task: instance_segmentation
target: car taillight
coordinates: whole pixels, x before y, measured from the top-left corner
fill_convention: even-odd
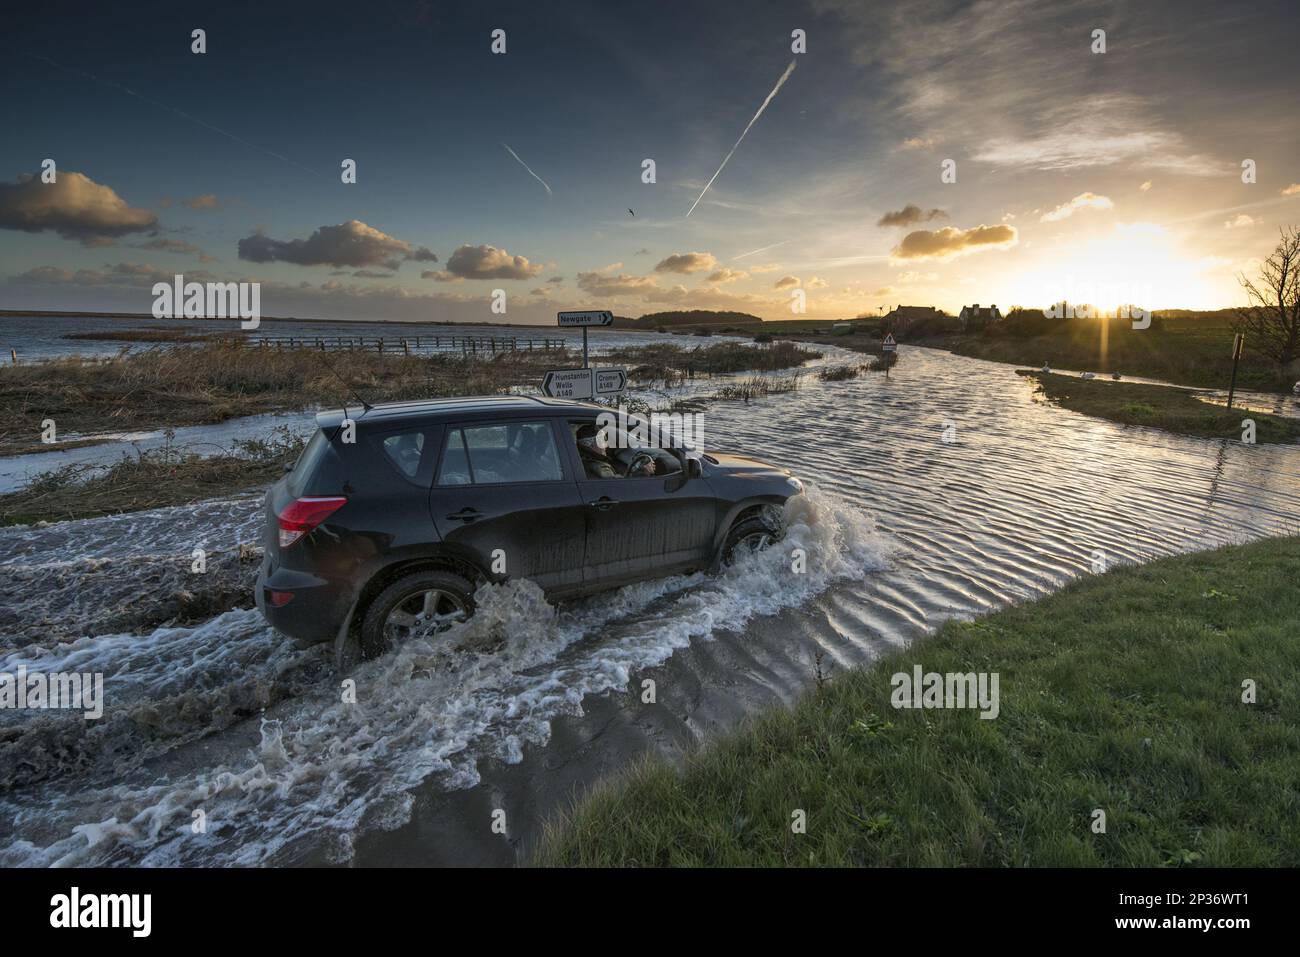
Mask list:
[[[315,528],[347,502],[347,497],[309,497],[296,499],[287,506],[278,514],[279,544],[281,548],[289,547]]]

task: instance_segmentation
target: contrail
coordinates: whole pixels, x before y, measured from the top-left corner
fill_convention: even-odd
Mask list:
[[[686,215],[689,217],[718,176],[745,137],[749,130],[759,118],[779,90],[791,74],[795,68],[797,61],[793,59],[772,90],[767,96],[753,117],[746,126],[738,139],[724,159],[718,169],[709,181]]]
[[[503,142],[501,145],[508,151],[521,166],[540,183],[543,185],[549,195],[553,195],[551,189],[548,184],[529,167],[518,155],[513,149]]]
[[[766,246],[732,257],[732,262],[741,259],[775,248],[793,241],[794,240],[786,240]]]
[[[273,151],[249,142],[235,135],[196,118],[174,107],[152,100],[121,84],[111,80],[107,80],[85,71],[67,67],[47,57],[29,53],[28,56],[45,62],[63,71],[84,77],[97,83],[115,88],[124,93],[160,109],[171,112],[195,124],[226,137],[244,146],[264,153],[296,167],[317,175],[317,171]]]

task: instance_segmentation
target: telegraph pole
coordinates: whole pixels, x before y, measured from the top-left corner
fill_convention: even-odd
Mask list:
[[[1233,364],[1227,403],[1227,409],[1231,410],[1235,391],[1235,383],[1237,375],[1238,363],[1243,349],[1244,337],[1244,333],[1236,333],[1234,340]]]

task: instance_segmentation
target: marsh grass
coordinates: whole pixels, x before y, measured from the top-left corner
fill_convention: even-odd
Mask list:
[[[606,357],[611,363],[628,365],[631,378],[640,381],[657,381],[672,386],[700,376],[730,374],[745,371],[773,371],[799,367],[806,362],[820,357],[821,353],[801,347],[791,342],[780,341],[763,347],[734,342],[720,343],[695,349],[686,349],[670,343],[657,343],[645,346],[614,350]]]
[[[294,462],[304,446],[302,437],[282,425],[262,438],[237,440],[231,447],[214,454],[200,454],[199,448],[174,445],[170,432],[163,447],[128,454],[107,465],[74,464],[40,474],[18,492],[0,495],[0,526],[84,518],[180,504],[223,496],[261,487],[282,475],[286,464]]]
[[[247,346],[236,340],[178,347],[158,346],[103,359],[72,357],[24,365],[0,367],[0,403],[8,412],[0,426],[0,453],[12,454],[39,442],[42,420],[54,419],[60,436],[90,437],[97,433],[215,423],[246,415],[355,402],[351,390],[370,403],[421,398],[502,393],[515,386],[539,385],[546,369],[562,368],[570,359],[564,351],[504,352],[491,359],[468,359],[458,355],[410,356],[369,352],[325,353],[309,349],[276,349]]]

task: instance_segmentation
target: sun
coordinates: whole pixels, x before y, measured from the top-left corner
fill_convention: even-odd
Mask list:
[[[1120,224],[1101,236],[1073,238],[1044,247],[1037,260],[1019,274],[1012,284],[1013,301],[1031,307],[1063,301],[1094,306],[1106,314],[1121,306],[1131,305],[1147,309],[1165,307],[1212,309],[1224,299],[1224,282],[1208,275],[1205,260],[1187,258],[1178,251],[1176,238],[1164,227],[1151,223]]]

